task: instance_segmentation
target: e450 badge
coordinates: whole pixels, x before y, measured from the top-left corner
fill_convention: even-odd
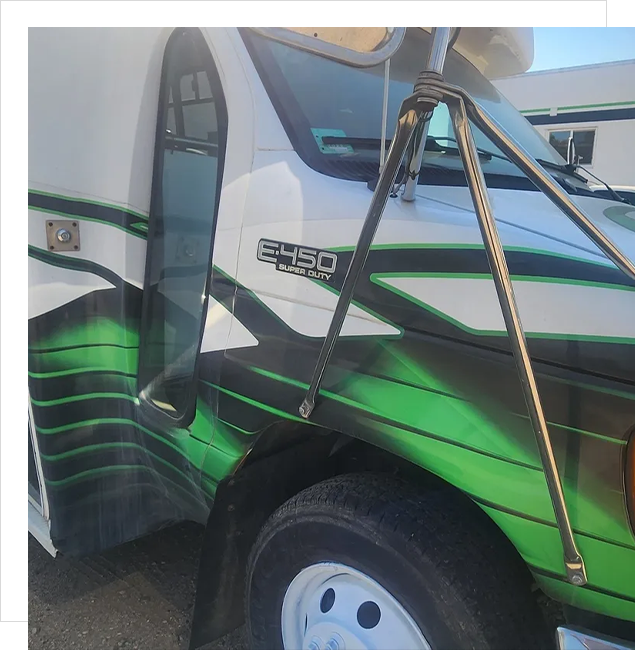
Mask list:
[[[258,260],[275,264],[276,270],[326,282],[332,281],[337,267],[338,258],[336,253],[328,251],[271,240],[261,239],[258,244],[257,255]]]

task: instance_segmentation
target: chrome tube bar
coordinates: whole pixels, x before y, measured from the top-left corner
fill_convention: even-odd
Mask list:
[[[385,164],[386,152],[387,121],[389,90],[390,68],[390,59],[387,59],[384,64],[384,83],[382,109],[381,141],[379,168],[380,174]]]
[[[530,419],[535,435],[563,547],[566,572],[570,582],[580,586],[587,582],[584,563],[576,545],[566,507],[563,491],[531,360],[503,249],[489,200],[484,176],[469,123],[465,105],[460,98],[448,103],[457,142],[484,245],[504,319]]]
[[[415,132],[413,152],[407,163],[407,175],[404,189],[401,196],[402,200],[411,202],[415,199],[415,192],[418,182],[432,112],[427,115],[423,115]],[[451,28],[445,27],[440,27],[432,29],[432,43],[425,68],[426,72],[442,73],[443,68],[451,35]]]
[[[299,413],[304,418],[308,418],[313,410],[317,394],[348,310],[358,280],[368,255],[369,250],[389,196],[392,190],[404,152],[408,146],[423,110],[414,103],[409,107],[407,99],[402,105],[401,113],[385,164],[380,174],[373,196],[345,277],[335,311],[317,361],[307,394],[299,409]]]
[[[354,290],[366,260],[389,195],[393,192],[395,180],[404,155],[408,148],[416,129],[422,129],[420,125],[430,118],[434,109],[438,104],[438,99],[420,98],[415,94],[404,100],[401,107],[395,134],[392,140],[387,158],[379,173],[379,178],[341,289],[340,294],[329,328],[318,357],[306,396],[299,408],[300,415],[304,418],[309,418],[313,410],[326,368],[331,357],[353,296]],[[450,28],[435,28],[427,63],[442,69],[450,37]]]

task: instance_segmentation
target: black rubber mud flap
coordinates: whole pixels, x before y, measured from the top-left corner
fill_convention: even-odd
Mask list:
[[[244,467],[235,475],[226,479],[219,484],[203,540],[189,650],[194,650],[236,629],[244,622],[244,593],[246,564],[250,550],[263,524],[280,505],[303,489],[325,478],[326,467],[325,460],[333,446],[333,436],[313,436],[291,447],[263,457]]]

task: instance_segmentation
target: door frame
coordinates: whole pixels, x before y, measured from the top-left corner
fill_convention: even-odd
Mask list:
[[[28,528],[29,532],[41,545],[48,553],[54,557],[57,555],[57,550],[52,542],[50,534],[50,519],[48,497],[44,480],[41,460],[34,420],[30,395],[29,390],[28,403],[28,434],[31,440],[35,461],[41,505],[39,504],[28,493]]]
[[[152,181],[141,312],[139,328],[139,349],[137,379],[137,393],[141,409],[151,421],[162,427],[169,428],[185,428],[193,421],[196,411],[196,388],[200,358],[200,350],[204,332],[208,306],[214,254],[225,171],[229,128],[229,115],[224,85],[217,59],[202,29],[198,28],[178,28],[173,30],[166,42],[164,49],[160,81]],[[157,220],[152,216],[161,209],[162,197],[162,184],[166,136],[163,126],[167,119],[168,103],[167,89],[170,48],[173,42],[185,33],[191,34],[196,42],[196,46],[204,50],[205,65],[214,99],[219,136],[215,202],[210,247],[207,265],[204,300],[198,338],[195,362],[188,390],[188,406],[178,417],[173,417],[156,405],[144,395],[141,381],[143,356],[147,343],[149,312],[149,288],[151,264],[150,245],[157,229]]]
[[[32,408],[30,393],[29,390],[28,403],[28,434],[31,439],[35,461],[41,505],[34,501],[30,494],[27,499],[39,513],[43,516],[46,521],[49,521],[49,506],[47,493],[43,475],[43,471]]]

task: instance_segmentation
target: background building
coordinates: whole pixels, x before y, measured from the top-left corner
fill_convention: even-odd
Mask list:
[[[494,81],[495,86],[519,109],[543,136],[566,158],[568,140],[572,136],[580,164],[610,184],[635,187],[635,60],[616,62],[526,73]]]

